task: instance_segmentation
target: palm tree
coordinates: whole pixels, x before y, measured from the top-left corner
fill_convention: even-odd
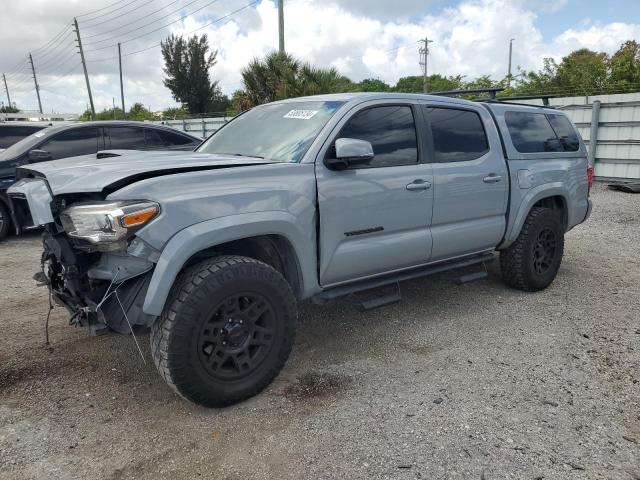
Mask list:
[[[262,60],[254,59],[242,70],[242,76],[244,87],[244,92],[235,94],[237,101],[233,102],[237,110],[243,110],[249,107],[282,99],[306,95],[312,95],[326,93],[333,93],[354,90],[354,84],[347,78],[339,75],[335,68],[327,68],[315,67],[308,63],[303,63],[287,53],[273,52]]]

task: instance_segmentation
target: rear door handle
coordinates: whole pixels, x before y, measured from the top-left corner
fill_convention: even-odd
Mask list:
[[[483,178],[483,181],[486,183],[496,183],[501,181],[502,180],[502,176],[494,174],[491,174]]]
[[[422,179],[418,179],[416,180],[415,181],[411,183],[406,185],[406,189],[409,191],[420,191],[429,189],[431,187],[431,183]]]

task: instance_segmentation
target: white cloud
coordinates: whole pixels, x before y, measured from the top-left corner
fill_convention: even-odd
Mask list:
[[[420,74],[417,40],[426,36],[433,40],[428,70],[449,75],[461,74],[470,77],[485,74],[500,78],[506,73],[509,38],[514,38],[514,64],[527,69],[540,68],[544,56],[559,58],[577,48],[584,47],[612,52],[625,40],[640,37],[640,24],[622,23],[578,23],[555,38],[544,40],[540,31],[536,11],[551,14],[564,5],[567,0],[463,0],[457,6],[434,10],[442,2],[410,0],[286,0],[286,49],[296,56],[319,65],[335,67],[354,80],[375,76],[393,84],[400,76]],[[116,6],[92,16],[79,17],[89,60],[110,59],[88,64],[97,109],[109,107],[119,96],[115,42],[122,41],[124,54],[148,47],[171,33],[207,33],[211,47],[219,50],[218,63],[210,72],[228,95],[241,86],[240,70],[252,59],[277,49],[277,9],[273,0],[266,0],[227,19],[203,28],[206,24],[246,5],[249,0],[219,0],[197,14],[139,39],[126,41],[178,18],[178,14],[145,27],[147,23],[182,6],[185,13],[209,2],[201,0],[190,6],[187,0],[164,0],[164,11],[150,14],[160,7],[156,1],[112,22],[99,25]],[[13,97],[22,106],[33,108],[37,105],[24,60],[28,51],[33,51],[41,85],[44,110],[82,111],[86,104],[86,90],[80,66],[66,77],[58,76],[80,62],[73,52],[73,36],[66,38],[52,55],[51,49],[36,51],[63,28],[74,14],[104,8],[106,0],[87,0],[71,2],[63,0],[31,0],[27,2],[4,2],[0,23],[0,70],[10,73],[8,80]],[[127,105],[138,100],[156,110],[174,104],[169,91],[162,84],[162,61],[159,47],[141,53],[123,57]],[[119,34],[136,30],[120,38],[99,42],[116,34],[99,35],[137,18],[141,21],[118,30]],[[128,11],[124,8],[111,16]],[[12,68],[19,61],[18,70]]]

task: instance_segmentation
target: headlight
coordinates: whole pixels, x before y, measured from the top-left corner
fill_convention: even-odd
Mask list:
[[[61,212],[60,217],[62,226],[70,237],[82,239],[94,244],[110,243],[122,240],[147,223],[157,215],[160,209],[159,205],[154,202],[138,201],[134,202],[101,202],[73,205]]]

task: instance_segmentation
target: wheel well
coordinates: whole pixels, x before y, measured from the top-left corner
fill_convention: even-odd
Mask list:
[[[544,198],[537,201],[532,207],[543,207],[551,209],[556,211],[562,215],[563,226],[565,231],[566,231],[568,223],[568,213],[565,198],[559,195]]]
[[[207,249],[197,253],[188,260],[184,266],[186,268],[206,258],[222,255],[238,255],[253,258],[269,265],[281,273],[288,282],[297,298],[301,298],[303,290],[303,283],[301,271],[295,250],[287,238],[279,235],[261,235],[227,242]]]

